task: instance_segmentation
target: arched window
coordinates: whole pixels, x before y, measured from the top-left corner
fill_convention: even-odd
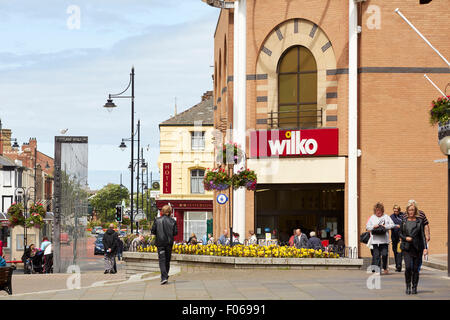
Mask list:
[[[317,108],[317,67],[315,59],[310,50],[302,46],[294,46],[285,51],[279,60],[278,67],[278,127],[285,128],[315,128],[321,121]]]

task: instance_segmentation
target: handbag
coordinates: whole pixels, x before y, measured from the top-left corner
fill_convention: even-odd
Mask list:
[[[386,230],[384,226],[380,225],[378,227],[373,229],[372,232],[372,234],[379,235],[384,235],[386,232]]]
[[[360,242],[367,244],[370,238],[370,232],[365,232],[361,234],[360,237]]]

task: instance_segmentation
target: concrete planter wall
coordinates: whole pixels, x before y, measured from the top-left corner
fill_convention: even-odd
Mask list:
[[[202,270],[214,268],[233,268],[237,269],[252,268],[296,269],[360,269],[363,264],[363,259],[358,259],[340,258],[336,259],[320,258],[263,258],[241,257],[230,257],[197,255],[173,254],[171,264],[180,267],[182,271],[189,271]],[[126,266],[126,273],[127,277],[134,274],[149,272],[159,272],[158,253],[124,252],[123,256]]]

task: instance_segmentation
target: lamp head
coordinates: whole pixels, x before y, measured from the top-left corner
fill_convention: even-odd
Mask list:
[[[127,147],[125,143],[123,142],[125,141],[122,141],[119,147],[123,152]]]
[[[112,112],[113,108],[116,108],[117,107],[111,98],[109,98],[108,100],[107,98],[107,103],[103,106],[109,111],[107,112]]]
[[[17,140],[15,140],[12,146],[12,148],[17,149],[19,149],[19,144],[18,146]]]
[[[450,136],[445,136],[440,142],[440,146],[441,152],[445,155],[450,155]]]

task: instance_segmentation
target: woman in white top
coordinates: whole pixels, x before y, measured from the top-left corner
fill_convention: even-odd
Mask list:
[[[248,240],[248,245],[256,245],[257,243],[257,239],[256,235],[255,235],[253,230],[249,230],[249,234],[250,236]]]
[[[374,207],[374,213],[367,222],[366,229],[371,232],[371,243],[373,247],[373,264],[381,268],[381,263],[382,261],[382,269],[384,270],[384,274],[388,274],[387,264],[388,252],[388,246],[390,241],[388,229],[389,230],[395,227],[395,225],[389,215],[384,214],[384,206],[381,202],[377,202]]]

